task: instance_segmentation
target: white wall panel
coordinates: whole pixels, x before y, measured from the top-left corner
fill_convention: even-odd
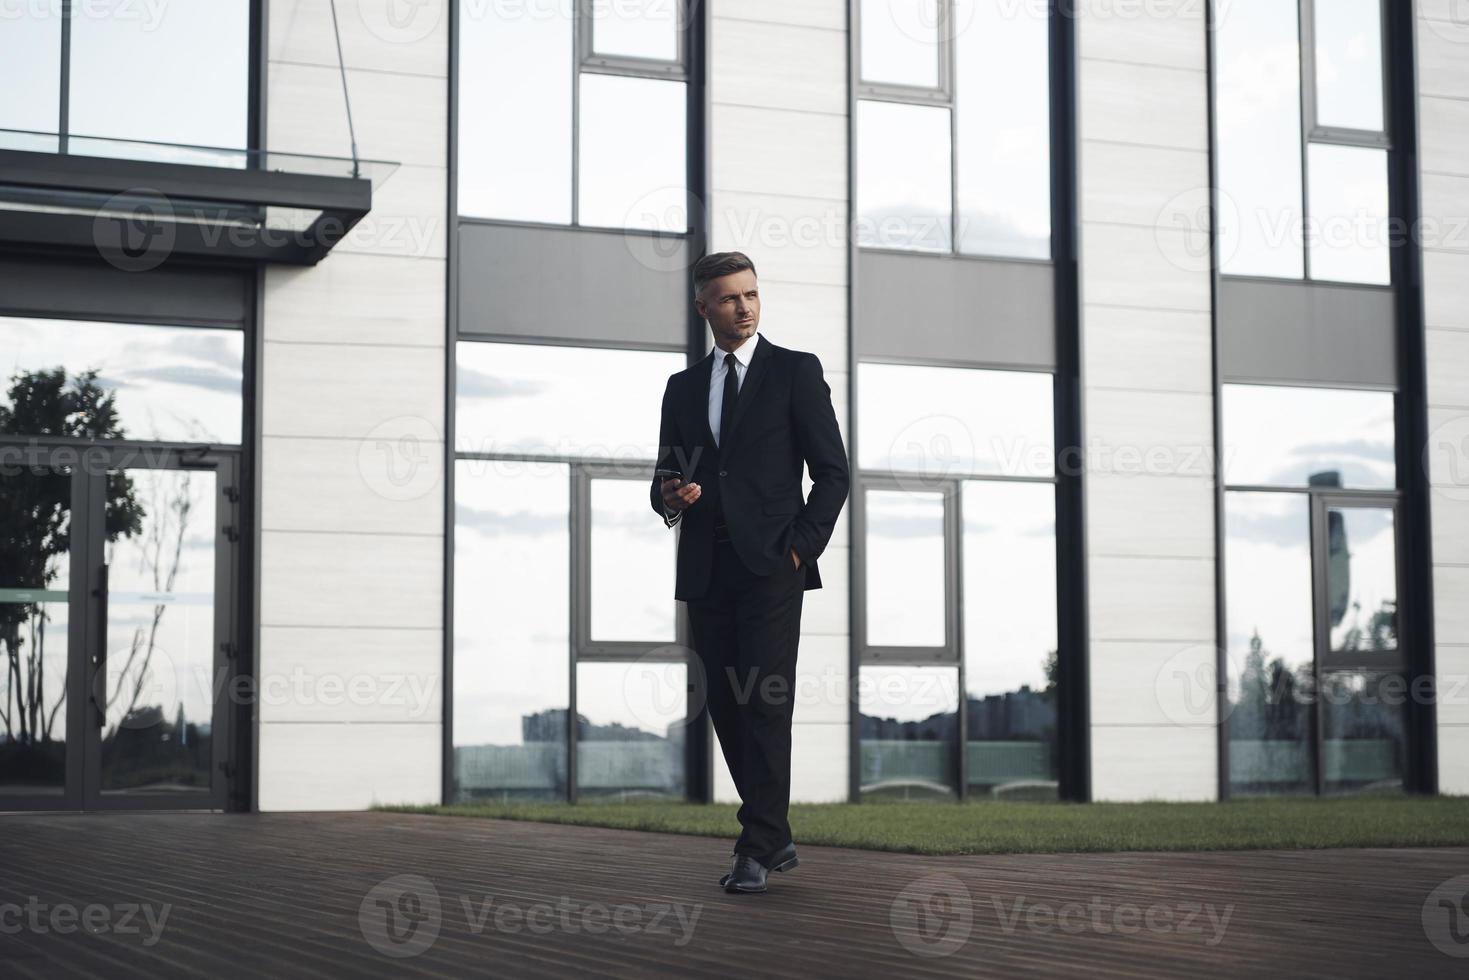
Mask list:
[[[265,342],[259,384],[264,441],[261,460],[260,669],[262,678],[316,677],[314,689],[260,705],[258,805],[263,809],[352,809],[378,802],[438,801],[441,774],[445,288],[448,8],[445,4],[408,5],[390,20],[386,6],[338,7],[359,156],[402,165],[374,191],[374,209],[317,267],[267,269],[262,321]],[[268,11],[267,146],[277,152],[349,156],[351,148],[329,9],[303,0],[272,0]],[[347,672],[361,684],[389,685],[386,675],[402,674],[418,691],[333,700],[318,689]],[[393,455],[410,446],[412,459]]]
[[[1419,0],[1417,30],[1421,185],[1420,189],[1424,234],[1424,293],[1429,422],[1432,539],[1436,656],[1441,702],[1437,707],[1440,792],[1469,793],[1469,630],[1469,455],[1465,452],[1469,430],[1469,22],[1465,22],[1463,5],[1447,0]]]
[[[262,811],[329,811],[363,809],[379,804],[436,803],[440,795],[440,724],[364,724],[265,722],[259,728],[261,782],[258,805]]]
[[[1129,5],[1126,11],[1103,0],[1087,0],[1078,15],[1080,258],[1089,629],[1092,791],[1097,800],[1212,799],[1217,795],[1217,726],[1180,712],[1179,693],[1157,681],[1180,657],[1212,657],[1215,634],[1211,300],[1207,224],[1200,216],[1208,200],[1206,32],[1201,5]]]

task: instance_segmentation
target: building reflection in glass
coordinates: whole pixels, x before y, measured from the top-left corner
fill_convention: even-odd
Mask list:
[[[1238,486],[1325,487],[1392,489],[1396,486],[1394,399],[1392,392],[1228,383],[1222,388],[1223,438],[1226,484]]]
[[[590,525],[589,536],[590,639],[594,641],[672,643],[676,638],[676,607],[669,599],[675,592],[676,538],[674,534],[649,534],[649,486],[646,480],[602,479],[589,480]]]
[[[956,796],[959,692],[957,667],[879,666],[862,667],[858,687],[859,706],[860,786],[863,799],[951,799]]]
[[[1328,608],[1331,651],[1339,653],[1378,653],[1396,650],[1398,646],[1397,625],[1396,543],[1393,512],[1389,507],[1333,507],[1326,509],[1328,546],[1327,567]]]
[[[867,643],[872,646],[942,648],[946,642],[945,502],[942,493],[869,490],[865,491],[866,551],[865,563]]]
[[[620,800],[647,798],[684,798],[686,790],[685,768],[688,668],[684,663],[636,662],[580,662],[577,667],[578,740],[577,745],[577,798]]]
[[[131,530],[106,544],[108,570],[106,720],[102,733],[99,784],[103,793],[154,792],[203,793],[211,789],[213,693],[215,650],[216,486],[213,472],[179,469],[130,469],[117,472],[133,502]]]
[[[565,798],[567,788],[567,712],[569,704],[569,468],[565,463],[461,460],[456,462],[453,732],[456,796],[459,800],[524,798],[535,799]]]
[[[1330,671],[1323,675],[1321,697],[1322,710],[1324,789],[1327,793],[1400,792],[1404,789],[1405,755],[1404,718],[1407,690],[1405,679],[1401,674],[1351,671]]]
[[[107,396],[117,419],[98,437],[165,441],[240,444],[243,421],[242,381],[244,336],[241,330],[0,317],[0,373],[9,389],[22,377],[33,390],[49,383],[58,370],[68,388],[89,383]],[[71,434],[60,430],[34,434],[54,435]],[[0,404],[10,403],[10,394],[0,397]]]
[[[60,793],[65,785],[70,565],[69,547],[71,478],[67,472],[21,474],[0,483],[0,521],[14,530],[0,539],[0,704],[0,794]],[[31,520],[36,513],[50,513],[51,519],[42,523]],[[52,502],[47,508],[38,506],[43,500]]]
[[[1055,798],[1057,794],[1056,640],[1055,491],[1051,484],[967,480],[963,488],[963,618],[967,729],[967,780],[971,795],[999,798]]]
[[[1309,501],[1305,494],[1229,491],[1226,495],[1226,543],[1229,727],[1229,778],[1232,793],[1269,794],[1315,791],[1312,711],[1314,666]]]

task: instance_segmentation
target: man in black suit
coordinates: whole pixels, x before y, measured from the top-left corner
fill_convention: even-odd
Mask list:
[[[788,821],[792,709],[803,591],[822,587],[818,563],[849,492],[849,462],[818,357],[784,348],[757,335],[761,301],[753,262],[740,252],[709,254],[694,265],[693,276],[697,310],[710,326],[716,348],[700,362],[670,377],[662,403],[658,469],[678,471],[679,477],[654,476],[650,502],[669,527],[680,525],[675,598],[687,602],[693,642],[707,678],[707,709],[742,803],[738,815],[742,827],[729,873],[719,880],[728,892],[765,892],[768,871],[794,869],[797,861]],[[802,500],[802,464],[814,483],[808,499]]]

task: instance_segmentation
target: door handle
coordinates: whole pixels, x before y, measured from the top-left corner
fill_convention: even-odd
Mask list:
[[[91,686],[91,698],[96,709],[96,726],[100,729],[105,728],[107,692],[106,657],[108,622],[109,564],[103,563],[98,570],[97,586],[92,592],[97,601],[97,631],[95,651],[92,659],[94,667],[93,682]]]

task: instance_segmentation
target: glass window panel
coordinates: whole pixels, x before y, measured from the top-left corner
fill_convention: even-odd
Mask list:
[[[1322,679],[1323,743],[1322,749],[1323,787],[1326,793],[1400,792],[1404,789],[1405,755],[1404,711],[1408,690],[1405,678],[1398,674],[1326,672]]]
[[[858,102],[857,154],[858,245],[924,251],[952,251],[952,169],[949,109],[864,100]]]
[[[860,44],[861,76],[863,81],[935,88],[939,86],[939,39],[938,22],[939,0],[862,0],[860,11]]]
[[[462,216],[557,223],[571,221],[572,161],[572,90],[574,46],[572,5],[552,0],[531,0],[513,5],[466,2],[461,3],[458,24],[458,210]]]
[[[678,12],[682,4],[677,0],[619,0],[613,3],[600,2],[592,4],[593,25],[592,46],[596,54],[636,57],[668,61],[678,61]]]
[[[1312,143],[1309,149],[1310,225],[1311,242],[1310,271],[1312,279],[1386,285],[1391,281],[1388,235],[1389,204],[1387,150]]]
[[[675,590],[675,536],[648,534],[649,498],[647,481],[596,479],[590,481],[590,631],[593,641],[642,641],[670,643],[676,639],[674,602],[670,598]]]
[[[562,798],[567,790],[567,745],[570,668],[569,605],[569,467],[545,462],[531,467],[462,459],[456,463],[454,566],[454,760],[458,799]]]
[[[1217,63],[1216,101],[1218,170],[1220,191],[1219,246],[1222,273],[1300,278],[1304,275],[1304,249],[1301,232],[1303,199],[1302,174],[1299,29],[1296,3],[1277,0],[1232,0],[1227,16],[1220,17],[1214,34]]]
[[[250,0],[173,0],[163,7],[119,3],[75,6],[72,19],[69,85],[69,130],[77,135],[240,149],[248,146]],[[159,149],[155,157],[174,162],[243,165],[244,155],[219,158]],[[142,154],[144,149],[134,144],[122,151],[78,140],[73,152]]]
[[[1381,132],[1384,128],[1382,18],[1380,0],[1318,0],[1314,5],[1316,121],[1318,125]]]
[[[968,715],[968,786],[976,795],[1010,799],[1048,799],[1057,797],[1056,686],[1056,610],[1055,491],[1053,485],[966,481],[961,492],[964,527],[962,539],[966,708]]]
[[[863,666],[859,676],[860,791],[865,799],[953,799],[957,772],[955,750],[958,739],[958,669],[951,667]]]
[[[460,342],[457,347],[457,449],[462,452],[489,452],[652,461],[656,453],[662,397],[668,377],[687,366],[683,353],[472,342]]]
[[[28,434],[92,435],[103,438],[240,444],[243,419],[243,332],[235,330],[0,317],[0,375],[5,383],[0,405],[14,409],[18,397],[28,406],[20,414],[45,428]],[[92,399],[104,398],[96,411],[79,412],[76,392],[80,383]],[[55,371],[65,372],[65,393],[58,395],[52,387]],[[105,398],[111,398],[112,417],[107,414]],[[87,372],[98,372],[92,382],[86,382]]]
[[[964,253],[1045,259],[1050,257],[1050,193],[1049,27],[1045,4],[1014,7],[986,0],[959,0],[955,8],[957,181],[959,250]]]
[[[18,467],[0,479],[0,556],[0,651],[6,668],[0,670],[0,702],[9,718],[0,734],[0,795],[61,794],[66,778],[66,752],[70,555],[71,477],[69,471]],[[10,421],[0,407],[0,422]],[[0,431],[10,432],[8,425],[0,425]]]
[[[1223,441],[1225,478],[1228,484],[1370,488],[1392,488],[1396,485],[1395,458],[1394,401],[1391,392],[1261,385],[1227,384],[1223,386]]]
[[[964,474],[1050,477],[1054,474],[1053,385],[1050,373],[871,363],[858,363],[859,433],[858,459],[861,469],[921,474],[924,480]]]
[[[0,18],[0,90],[11,96],[0,100],[0,129],[25,130],[54,134],[59,128],[61,31],[60,4],[25,3],[8,7]],[[7,136],[4,148],[55,151],[55,141],[26,143]]]
[[[946,579],[944,529],[945,501],[941,493],[911,493],[904,491],[868,490],[865,496],[866,545],[865,566],[868,646],[941,647],[946,644]]]
[[[1394,514],[1391,508],[1351,507],[1327,507],[1328,553],[1326,558],[1329,620],[1331,651],[1341,653],[1376,653],[1398,649],[1397,620],[1397,571]]]
[[[134,531],[108,542],[107,679],[106,724],[102,731],[100,785],[104,793],[159,791],[203,793],[211,789],[214,657],[216,646],[214,617],[217,525],[215,473],[207,471],[134,469],[108,474],[115,494],[122,494],[136,523]]]
[[[639,661],[630,663],[584,662],[577,664],[577,701],[578,721],[577,776],[580,798],[619,799],[685,797],[685,736],[688,690],[686,664]]]
[[[584,225],[679,232],[688,228],[686,181],[686,84],[682,82],[589,73],[581,74],[579,165],[579,222]]]
[[[1229,491],[1226,495],[1226,612],[1229,677],[1229,775],[1232,791],[1241,795],[1314,792],[1313,733],[1314,663],[1311,566],[1308,499],[1306,494]]]

